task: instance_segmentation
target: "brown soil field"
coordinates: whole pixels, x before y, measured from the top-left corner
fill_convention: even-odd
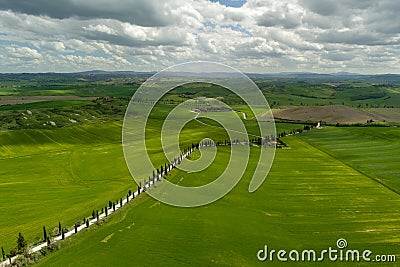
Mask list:
[[[368,120],[372,120],[381,122],[385,121],[390,122],[398,122],[400,119],[400,109],[388,109],[384,109],[362,110],[342,105],[331,105],[329,106],[298,107],[283,109],[278,109],[272,110],[275,118],[302,121],[315,121],[313,122],[323,121],[329,123],[345,123],[349,124],[358,123],[364,123]]]
[[[400,108],[373,108],[368,110],[371,113],[381,117],[384,120],[390,122],[400,122]]]
[[[93,100],[97,98],[95,97],[89,97],[69,96],[1,96],[0,99],[0,105],[4,105],[23,104],[39,102],[47,101],[64,100]]]

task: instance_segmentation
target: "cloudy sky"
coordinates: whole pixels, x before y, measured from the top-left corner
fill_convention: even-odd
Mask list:
[[[113,70],[156,71],[177,63],[201,60],[221,62],[247,72],[263,73],[291,71],[307,71],[328,73],[343,71],[363,73],[400,73],[400,1],[396,0],[215,0],[61,0],[54,1],[41,0],[0,0],[0,72],[71,72],[97,69]]]

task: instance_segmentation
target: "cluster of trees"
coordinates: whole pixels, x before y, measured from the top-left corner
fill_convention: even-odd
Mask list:
[[[252,139],[251,142],[252,143],[261,146],[265,146],[272,147],[276,146],[277,138],[276,136],[272,135],[271,136],[267,136],[264,138],[260,138],[260,137]]]
[[[351,124],[341,123],[336,123],[335,126],[338,127],[391,127],[392,124],[385,124],[385,120],[383,123],[375,122],[372,120],[367,120],[367,123],[355,123]]]
[[[235,139],[231,141],[226,139],[223,141],[219,141],[215,142],[211,140],[202,141],[200,144],[201,147],[220,146],[227,146],[241,144],[255,144],[261,146],[266,146],[273,147],[277,141],[277,137],[273,135],[269,136],[267,136],[264,138],[259,137],[248,139],[250,140],[243,140]]]
[[[244,142],[248,142],[246,140],[242,141],[238,139],[230,140],[225,139],[224,141],[217,141],[215,142],[211,140],[202,141],[199,145],[201,147],[219,146],[227,146],[239,144]]]
[[[3,262],[7,257],[9,260],[11,265],[11,258],[17,255],[18,254],[24,254],[26,253],[28,248],[26,239],[24,237],[21,232],[18,234],[17,241],[17,246],[11,249],[9,253],[10,254],[6,254],[4,248],[5,247],[1,247],[2,258]]]
[[[305,125],[302,130],[301,128],[290,130],[292,131],[288,132],[285,131],[279,134],[278,133],[278,138],[284,137],[290,135],[300,134],[304,132],[302,131],[308,131],[315,127],[311,125]]]
[[[200,145],[202,147],[206,147],[215,146],[215,145],[214,141],[210,140],[205,140],[201,142]],[[225,141],[226,143],[226,140]]]

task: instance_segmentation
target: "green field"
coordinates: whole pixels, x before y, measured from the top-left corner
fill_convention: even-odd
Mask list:
[[[334,157],[341,161],[345,164],[359,171],[366,176],[384,185],[389,189],[400,194],[400,179],[399,175],[400,161],[400,130],[396,127],[386,128],[372,127],[367,129],[348,127],[330,127],[312,132],[306,135],[301,135],[301,139]]]
[[[41,227],[45,226],[52,231],[60,220],[65,226],[70,227],[76,222],[89,215],[93,209],[102,209],[110,200],[114,201],[125,195],[128,190],[136,187],[126,167],[122,151],[121,140],[121,130],[122,124],[118,122],[100,124],[73,126],[50,130],[21,130],[0,132],[0,156],[1,198],[0,213],[4,217],[0,222],[0,246],[4,246],[7,251],[15,244],[15,237],[19,232],[23,232],[31,244],[41,240]],[[225,130],[217,128],[205,129],[203,125],[193,120],[184,130],[182,134],[182,150],[206,136],[211,136],[219,140],[226,138]],[[154,120],[152,126],[147,129],[153,135],[148,139],[149,151],[156,165],[163,164],[165,160],[159,139],[159,133],[161,125],[158,120]],[[162,106],[154,111],[155,118],[163,118],[170,107]],[[282,131],[298,126],[289,124],[278,124],[278,130]],[[251,132],[254,127],[250,121],[246,122]]]
[[[0,107],[0,130],[40,129],[52,129],[74,125],[81,125],[96,124],[113,121],[121,121],[125,112],[128,101],[126,98],[110,98],[110,100],[99,99],[91,101],[46,101],[26,104],[6,105]]]
[[[106,224],[84,232],[61,244],[64,248],[44,259],[40,264],[46,265],[124,265],[134,261],[137,265],[190,265],[196,263],[243,266],[257,264],[256,252],[265,244],[276,249],[312,249],[321,250],[329,246],[334,246],[337,239],[346,238],[353,249],[368,249],[381,254],[398,254],[400,243],[400,234],[396,231],[399,221],[397,213],[400,207],[400,197],[395,191],[400,188],[397,178],[399,156],[399,129],[386,127],[327,127],[298,135],[282,138],[289,147],[278,150],[270,175],[259,190],[251,194],[246,190],[256,163],[259,148],[252,148],[252,156],[245,176],[234,190],[222,199],[204,207],[190,209],[170,207],[143,195],[117,214]],[[22,231],[30,243],[38,242],[42,235],[41,229],[44,224],[51,232],[57,225],[58,221],[69,227],[91,213],[92,209],[101,209],[110,200],[114,201],[136,187],[126,168],[120,143],[121,123],[111,123],[77,126],[48,130],[20,130],[0,133],[0,153],[2,165],[0,176],[4,178],[1,184],[1,245],[8,249],[14,246],[17,233]],[[167,178],[172,182],[186,186],[199,186],[215,179],[227,164],[229,148],[220,146],[215,163],[201,173],[191,174],[175,171]],[[160,122],[172,107],[160,105],[149,117],[154,120],[147,130],[149,134],[149,152],[155,164],[162,164],[165,160],[159,141]],[[207,136],[222,139],[226,137],[224,130],[213,126],[209,127],[194,121],[187,125],[181,135],[183,148]],[[278,133],[304,127],[300,124],[279,123],[276,128]],[[254,121],[244,121],[250,133],[256,132]],[[196,152],[192,157],[197,158]]]
[[[41,229],[44,225],[51,231],[56,227],[59,221],[69,227],[91,213],[92,209],[103,207],[110,200],[115,200],[127,192],[133,182],[125,165],[120,143],[120,123],[110,123],[105,125],[95,126],[75,127],[53,130],[30,130],[7,132],[0,133],[0,177],[1,203],[0,238],[2,245],[8,250],[15,245],[15,236],[22,231],[32,244],[42,238]]]
[[[343,78],[333,81],[308,78],[301,79],[273,78],[260,78],[252,78],[266,97],[271,107],[276,108],[294,106],[310,106],[340,104],[362,108],[373,108],[400,107],[400,90],[398,82],[393,81],[392,84],[380,84],[373,78],[365,77],[363,81],[356,79],[341,77]],[[0,85],[7,86],[0,89],[0,96],[67,96],[100,97],[104,96],[125,97],[131,97],[136,90],[144,80],[144,78],[126,77],[122,76],[112,78],[105,76],[94,79],[78,79],[69,77],[64,79],[55,78],[48,74],[42,77],[16,78],[10,81],[0,81]],[[217,97],[230,105],[243,103],[236,95],[218,86],[202,83],[180,86],[166,96],[166,100],[181,101],[196,97]]]
[[[78,106],[82,106],[88,104],[90,104],[90,101],[84,100],[55,100],[53,101],[47,101],[32,103],[22,104],[10,105],[6,105],[0,106],[0,111],[9,110],[18,110],[37,109],[41,109],[65,107]]]
[[[273,249],[314,249],[318,251],[330,246],[335,247],[337,238],[346,238],[351,249],[370,249],[376,254],[394,254],[400,257],[400,220],[398,215],[400,208],[400,130],[396,127],[325,127],[280,139],[286,146],[277,150],[274,164],[264,184],[254,193],[248,193],[249,183],[258,160],[260,148],[252,145],[250,161],[243,178],[231,192],[220,200],[207,206],[186,209],[165,205],[143,194],[107,220],[105,224],[95,226],[61,243],[62,249],[46,257],[38,264],[45,266],[126,266],[155,266],[200,265],[251,266],[259,264],[255,254],[266,245]],[[51,234],[60,222],[71,229],[75,223],[106,206],[109,201],[115,201],[137,186],[127,169],[121,143],[122,118],[130,95],[138,87],[138,79],[111,79],[107,81],[80,81],[64,83],[32,82],[21,81],[17,87],[2,88],[0,95],[51,95],[116,96],[110,100],[100,99],[93,101],[54,101],[0,107],[0,245],[8,252],[15,246],[18,233],[22,232],[30,244],[41,242],[43,225]],[[363,108],[398,106],[400,99],[399,89],[395,87],[379,86],[353,81],[334,88],[322,81],[259,81],[258,83],[273,107],[320,105],[334,103]],[[234,95],[215,85],[193,84],[177,88],[162,99],[150,115],[146,130],[147,151],[156,167],[166,162],[160,139],[162,122],[177,103],[196,97],[215,97],[231,105],[238,114],[250,134],[258,136],[259,130],[249,109]],[[230,147],[218,147],[217,157],[210,167],[199,173],[186,173],[174,170],[167,179],[176,184],[187,186],[201,186],[213,180],[223,172],[229,159]],[[228,133],[217,123],[209,119],[199,118],[188,123],[179,135],[181,151],[207,137],[224,142]],[[302,123],[276,123],[277,134],[304,128]],[[196,160],[201,154],[197,151],[189,157]],[[247,120],[243,119],[241,112],[247,113]],[[28,115],[27,108],[34,113]]]
[[[69,83],[52,83],[51,81],[40,83],[34,81],[26,82],[20,85],[16,83],[18,86],[11,88],[2,88],[0,94],[0,95],[15,96],[80,96],[89,97],[93,96],[97,97],[104,96],[125,96],[130,97],[138,86],[136,80],[127,82],[118,80],[114,82],[107,82],[103,81],[93,82],[85,81]]]
[[[394,254],[399,256],[400,240],[398,211],[400,207],[400,196],[370,178],[369,175],[378,175],[380,171],[374,172],[373,166],[381,166],[383,162],[375,161],[371,162],[367,155],[363,160],[363,152],[352,151],[361,164],[371,165],[368,176],[361,170],[351,165],[349,158],[342,154],[335,155],[327,146],[344,147],[350,141],[333,139],[324,141],[325,147],[321,150],[315,141],[328,135],[340,137],[343,133],[331,127],[320,131],[316,130],[302,135],[283,138],[290,148],[278,150],[271,173],[260,189],[252,194],[247,192],[251,171],[256,165],[252,160],[245,176],[232,192],[219,201],[203,207],[187,209],[168,206],[160,203],[146,196],[142,196],[129,207],[114,217],[111,222],[77,236],[64,243],[61,250],[53,254],[39,264],[44,266],[123,265],[157,265],[168,266],[213,265],[250,266],[257,264],[256,252],[265,245],[275,249],[310,249],[321,250],[330,246],[334,247],[338,238],[346,238],[351,249],[369,249],[376,254]],[[195,184],[202,179],[209,179],[218,173],[220,167],[225,165],[227,148],[219,148],[219,153],[214,164],[202,173],[194,175],[175,172],[168,178],[174,181],[183,179],[185,185]],[[371,128],[348,128],[347,137],[352,136],[352,145],[361,147],[364,141],[356,136],[367,134]],[[399,134],[398,129],[380,128],[381,134],[389,136]],[[399,157],[399,151],[386,145],[386,150]],[[253,148],[251,152],[257,154],[257,148]],[[398,169],[388,166],[398,173]],[[336,263],[340,267],[344,263]]]

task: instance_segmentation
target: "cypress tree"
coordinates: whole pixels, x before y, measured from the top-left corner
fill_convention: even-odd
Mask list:
[[[113,211],[115,211],[115,203],[113,203]]]
[[[108,210],[106,206],[105,211],[105,215],[107,218],[108,214]]]
[[[109,206],[110,210],[112,207],[112,203],[113,202],[109,201]]]
[[[49,237],[47,237],[47,246],[50,246],[51,245],[51,241]]]
[[[87,218],[86,223],[86,228],[90,227],[89,226],[89,220]]]
[[[58,228],[59,230],[59,234],[61,234],[61,229],[62,231],[61,227],[61,223],[59,222]]]
[[[2,257],[4,261],[5,259],[5,252],[3,246],[2,248]]]
[[[120,200],[120,207],[122,207],[122,202],[123,202],[121,197]]]
[[[97,209],[96,214],[97,222],[99,219],[99,213]]]
[[[44,241],[48,240],[47,239],[47,234],[45,226],[43,226],[43,231]]]
[[[77,232],[77,226],[76,222],[74,226],[75,231],[75,235]]]
[[[24,237],[21,233],[19,233],[17,241],[17,246],[18,252],[20,252],[24,251],[27,245],[27,243]]]
[[[127,202],[126,200],[127,204],[129,201],[129,195],[127,195],[126,198]]]
[[[61,232],[62,234],[62,240],[64,240],[65,239],[65,235],[64,230],[63,228]]]

